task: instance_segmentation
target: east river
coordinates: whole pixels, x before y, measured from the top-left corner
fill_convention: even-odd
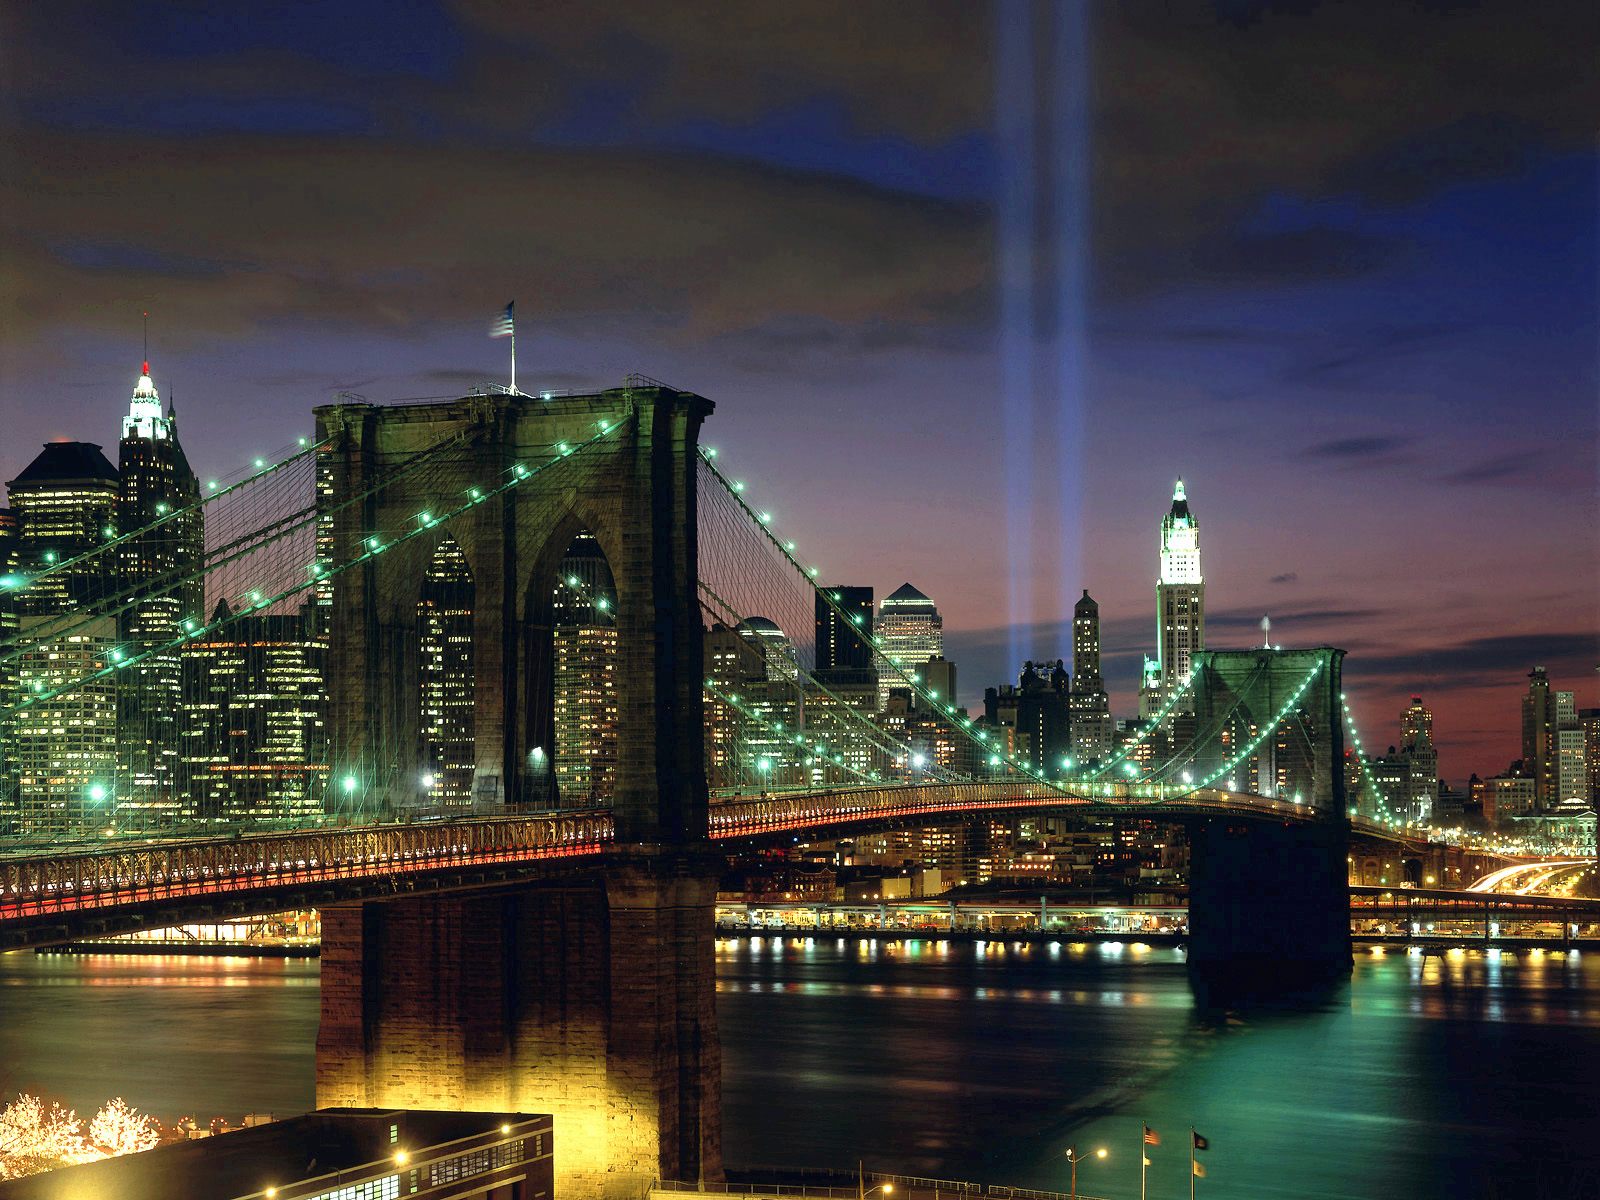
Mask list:
[[[846,942],[824,939],[738,938],[719,943],[718,989],[725,1064],[725,1155],[730,1165],[840,1166],[864,1159],[868,1168],[1066,1191],[1065,1147],[1108,1148],[1108,1157],[1079,1167],[1079,1192],[1119,1200],[1138,1198],[1141,1121],[1162,1137],[1150,1150],[1150,1200],[1187,1197],[1190,1125],[1210,1140],[1199,1197],[1449,1200],[1600,1196],[1600,954],[1359,955],[1349,992],[1320,1008],[1208,1019],[1195,1011],[1179,951],[1128,946],[956,945],[933,941]],[[34,1090],[88,1112],[115,1094],[163,1119],[309,1108],[318,999],[316,962],[188,957],[91,957],[0,955],[0,1093]]]

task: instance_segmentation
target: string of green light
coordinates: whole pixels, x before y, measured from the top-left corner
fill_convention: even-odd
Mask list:
[[[279,461],[270,463],[263,459],[255,459],[254,472],[220,489],[213,480],[197,501],[161,514],[155,520],[133,530],[118,535],[96,547],[66,560],[47,563],[46,568],[31,575],[11,575],[0,578],[0,590],[20,591],[58,572],[78,567],[134,538],[146,535],[240,489],[282,470],[305,456],[314,454],[332,443],[331,437],[313,445],[303,436],[299,441],[301,448]]]
[[[601,432],[575,446],[558,442],[553,459],[532,469],[519,462],[507,473],[512,477],[496,485],[468,488],[467,500],[440,515],[430,512],[418,513],[416,526],[401,532],[385,543],[381,534],[370,534],[361,541],[363,552],[345,562],[330,566],[316,561],[308,567],[309,579],[270,596],[260,592],[247,592],[244,605],[223,618],[203,624],[192,618],[185,621],[183,635],[133,655],[113,655],[114,661],[99,670],[3,707],[7,711],[47,702],[84,685],[205,636],[244,617],[272,607],[354,567],[359,566],[494,497],[517,487],[527,480],[614,434],[635,415],[631,412],[618,423],[600,422]]]

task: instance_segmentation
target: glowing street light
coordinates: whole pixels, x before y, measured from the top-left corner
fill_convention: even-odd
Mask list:
[[[1087,1154],[1079,1153],[1076,1147],[1069,1147],[1065,1153],[1071,1168],[1071,1190],[1070,1195],[1072,1200],[1076,1200],[1077,1195],[1076,1186],[1076,1169],[1079,1162],[1091,1157]],[[1104,1147],[1095,1149],[1092,1158],[1103,1160],[1107,1157],[1109,1151]]]

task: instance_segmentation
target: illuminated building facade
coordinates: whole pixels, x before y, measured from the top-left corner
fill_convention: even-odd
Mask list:
[[[942,618],[932,600],[909,583],[905,583],[881,602],[875,632],[879,649],[877,709],[883,712],[887,707],[890,688],[906,688],[901,675],[909,676],[932,659],[943,657],[944,647]]]
[[[1157,640],[1160,688],[1166,696],[1182,684],[1190,672],[1193,656],[1204,648],[1204,588],[1197,521],[1190,508],[1181,478],[1175,486],[1171,506],[1161,524],[1160,547],[1160,574],[1157,586]]]
[[[596,539],[586,531],[576,536],[560,565],[552,604],[554,769],[560,804],[568,806],[602,803],[610,798],[617,763],[617,677],[618,644],[615,616],[616,590],[611,570]]]
[[[436,548],[425,572],[417,604],[420,704],[419,734],[422,775],[418,785],[431,803],[445,806],[471,804],[475,764],[475,668],[473,634],[475,587],[469,565],[456,542],[447,537]]]
[[[113,820],[120,784],[116,749],[117,687],[110,677],[77,686],[58,698],[47,698],[53,690],[106,667],[117,647],[117,620],[92,614],[115,591],[115,574],[100,557],[80,567],[74,561],[114,539],[119,476],[98,445],[82,442],[51,442],[7,487],[15,522],[14,563],[19,576],[38,577],[13,595],[15,627],[15,686],[20,696],[41,698],[13,712],[7,733],[15,759],[17,825],[26,830],[77,829]]]
[[[1552,693],[1545,668],[1541,666],[1530,671],[1528,689],[1522,699],[1522,759],[1525,770],[1534,781],[1536,804],[1541,807],[1553,804],[1557,798],[1558,782],[1557,775],[1558,755],[1557,736],[1559,729],[1556,696]]]
[[[309,600],[294,613],[245,615],[184,645],[181,658],[183,699],[179,724],[179,776],[186,813],[200,820],[259,821],[304,818],[324,812],[327,780],[326,703],[323,675],[326,645],[315,600]],[[213,622],[231,616],[224,602],[213,614]]]
[[[184,619],[204,614],[204,536],[199,485],[179,442],[175,412],[164,411],[146,362],[133,394],[119,445],[119,483],[116,509],[118,586],[132,603],[117,616],[119,646],[133,661],[118,674],[119,812],[145,823],[183,815],[179,784],[178,724],[182,705],[182,655],[175,645]]]
[[[1073,626],[1073,671],[1070,696],[1072,753],[1078,764],[1093,763],[1109,756],[1114,748],[1115,729],[1101,672],[1100,617],[1098,605],[1086,588],[1074,607]]]

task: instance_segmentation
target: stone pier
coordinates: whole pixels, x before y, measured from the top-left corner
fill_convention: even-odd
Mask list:
[[[604,876],[464,894],[408,898],[329,907],[323,914],[322,1019],[317,1048],[318,1106],[393,1107],[550,1113],[554,1119],[558,1195],[633,1200],[655,1178],[720,1179],[719,1048],[714,1010],[713,876],[694,858],[638,856],[608,866]]]

